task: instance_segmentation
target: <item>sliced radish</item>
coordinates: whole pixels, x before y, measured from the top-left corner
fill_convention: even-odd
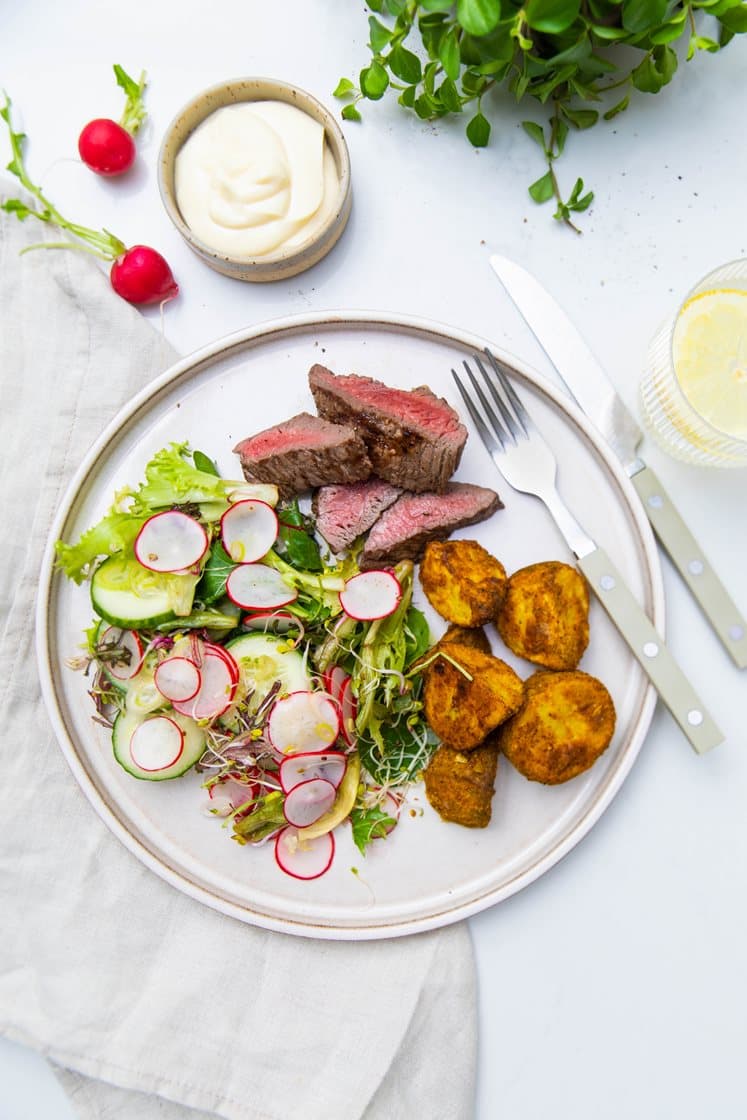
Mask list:
[[[311,825],[330,809],[336,798],[336,789],[332,783],[322,778],[314,778],[297,784],[286,796],[283,808],[284,814],[288,823],[296,827],[301,828]]]
[[[259,787],[254,783],[245,783],[236,781],[232,779],[228,779],[211,786],[209,790],[210,808],[219,815],[226,815],[237,810],[255,800],[259,793]]]
[[[303,880],[309,880],[317,878],[324,874],[330,867],[334,856],[335,844],[333,834],[329,832],[313,840],[300,841],[296,829],[292,826],[288,826],[279,833],[275,842],[275,858],[280,868],[292,877]]]
[[[349,676],[344,683],[338,700],[341,711],[341,726],[342,734],[348,746],[354,746],[356,741],[355,724],[358,707],[356,698],[353,693],[352,686],[352,680]]]
[[[287,585],[278,571],[260,563],[240,564],[231,571],[226,582],[226,591],[230,599],[241,608],[247,610],[265,610],[284,606],[297,598],[297,591]]]
[[[195,697],[200,688],[202,681],[202,676],[195,662],[185,657],[178,656],[167,658],[158,664],[155,670],[154,679],[157,688],[167,700],[181,702],[187,701]]]
[[[231,506],[221,517],[221,532],[222,542],[226,552],[236,563],[250,563],[258,560],[268,552],[276,540],[278,529],[278,518],[271,506],[265,502],[255,499],[246,499]]]
[[[274,704],[267,721],[268,735],[272,746],[283,754],[294,754],[321,751],[331,746],[336,740],[340,730],[339,709],[333,700],[323,692],[297,691],[279,700]]]
[[[329,672],[329,686],[328,690],[330,694],[336,701],[340,702],[344,687],[351,679],[349,674],[339,666],[334,666]]]
[[[146,720],[136,728],[131,737],[129,747],[131,757],[136,766],[145,771],[154,772],[165,769],[176,763],[182,753],[184,744],[184,735],[182,730],[169,716],[157,716]]]
[[[246,629],[274,633],[285,633],[292,629],[301,629],[301,622],[290,613],[278,611],[274,612],[266,611],[260,611],[243,617],[242,626]]]
[[[222,647],[204,644],[201,668],[201,683],[198,691],[193,698],[186,701],[173,700],[172,705],[177,712],[197,720],[211,720],[225,713],[233,701],[236,692],[238,677],[232,670],[229,660],[230,656]]]
[[[229,650],[219,644],[206,642],[203,645],[203,655],[208,654],[222,658],[228,669],[234,683],[238,684],[240,676],[240,670],[237,662]]]
[[[323,778],[332,784],[335,789],[339,787],[347,767],[347,758],[341,751],[313,751],[284,757],[278,772],[283,792],[288,793],[302,782],[314,779]]]
[[[401,802],[397,800],[391,792],[387,792],[380,806],[382,811],[388,816],[393,819],[393,823],[385,827],[387,834],[391,833],[398,823],[401,807]]]
[[[135,541],[134,549],[137,560],[147,569],[158,572],[175,572],[190,568],[201,560],[209,546],[208,536],[202,525],[193,518],[180,511],[169,510],[153,515],[144,523]]]
[[[344,611],[349,617],[363,621],[373,620],[386,617],[395,611],[402,595],[401,585],[392,572],[383,569],[361,572],[350,578],[339,595],[340,602]]]
[[[111,676],[118,680],[123,681],[133,678],[138,672],[141,666],[143,655],[143,646],[138,634],[133,631],[121,629],[117,627],[109,626],[104,631],[98,640],[98,645],[113,645],[129,652],[130,656],[129,661],[108,661],[106,667]]]

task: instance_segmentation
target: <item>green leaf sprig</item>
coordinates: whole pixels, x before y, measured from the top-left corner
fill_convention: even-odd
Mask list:
[[[554,217],[578,233],[573,216],[588,209],[594,196],[579,177],[565,199],[555,172],[555,162],[562,153],[570,129],[589,129],[601,119],[609,121],[629,107],[631,91],[655,94],[671,81],[679,62],[673,43],[687,37],[687,60],[700,51],[716,53],[736,35],[747,32],[747,0],[368,0],[370,63],[360,71],[357,83],[346,77],[338,83],[333,95],[346,102],[341,113],[345,120],[361,121],[360,102],[380,100],[389,91],[395,91],[400,104],[423,120],[434,120],[452,114],[466,114],[466,138],[477,148],[488,145],[492,131],[486,96],[499,87],[507,88],[519,103],[528,97],[551,109],[545,129],[535,121],[522,122],[527,134],[541,147],[547,170],[528,189],[537,204],[555,199]],[[701,35],[695,19],[700,13],[711,16],[717,24],[718,38]],[[636,58],[616,49],[623,46],[639,52]]]

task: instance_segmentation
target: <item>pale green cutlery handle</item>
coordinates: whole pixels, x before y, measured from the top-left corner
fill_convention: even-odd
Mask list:
[[[723,736],[707,712],[691,685],[643,610],[634,597],[604,550],[598,548],[578,560],[578,564],[598,598],[648,676],[696,752],[704,753],[723,741]]]
[[[747,624],[664,489],[654,471],[646,467],[632,476],[631,480],[643,503],[649,519],[661,543],[735,663],[740,668],[747,667]]]

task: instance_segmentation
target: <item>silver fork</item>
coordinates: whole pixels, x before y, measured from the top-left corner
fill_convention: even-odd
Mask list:
[[[453,368],[451,372],[475,426],[500,473],[514,489],[538,498],[545,504],[593,590],[695,750],[702,754],[723,741],[723,736],[705,709],[688,680],[608,556],[583,529],[560,496],[556,486],[557,462],[553,452],[536,426],[510,381],[509,370],[486,348],[487,370],[478,354],[472,357],[480,376],[476,376],[466,359],[463,363],[471,389],[471,393]]]

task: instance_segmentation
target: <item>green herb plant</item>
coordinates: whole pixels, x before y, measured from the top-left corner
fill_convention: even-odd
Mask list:
[[[486,94],[505,86],[518,102],[530,97],[548,108],[545,126],[528,119],[521,124],[542,151],[547,169],[528,189],[537,204],[555,200],[555,218],[579,233],[572,216],[588,209],[594,196],[579,177],[567,197],[563,196],[554,166],[563,152],[570,129],[586,130],[600,119],[611,120],[629,106],[632,90],[654,95],[670,82],[679,64],[674,43],[687,40],[687,61],[700,51],[717,52],[737,34],[747,32],[747,2],[741,0],[455,0],[368,0],[371,61],[359,73],[358,83],[342,77],[333,95],[347,102],[341,112],[345,120],[361,120],[360,102],[380,100],[389,89],[397,93],[399,103],[425,121],[453,114],[467,114],[466,134],[473,147],[486,147],[491,134]],[[701,15],[713,16],[716,39],[700,33],[698,22]]]

